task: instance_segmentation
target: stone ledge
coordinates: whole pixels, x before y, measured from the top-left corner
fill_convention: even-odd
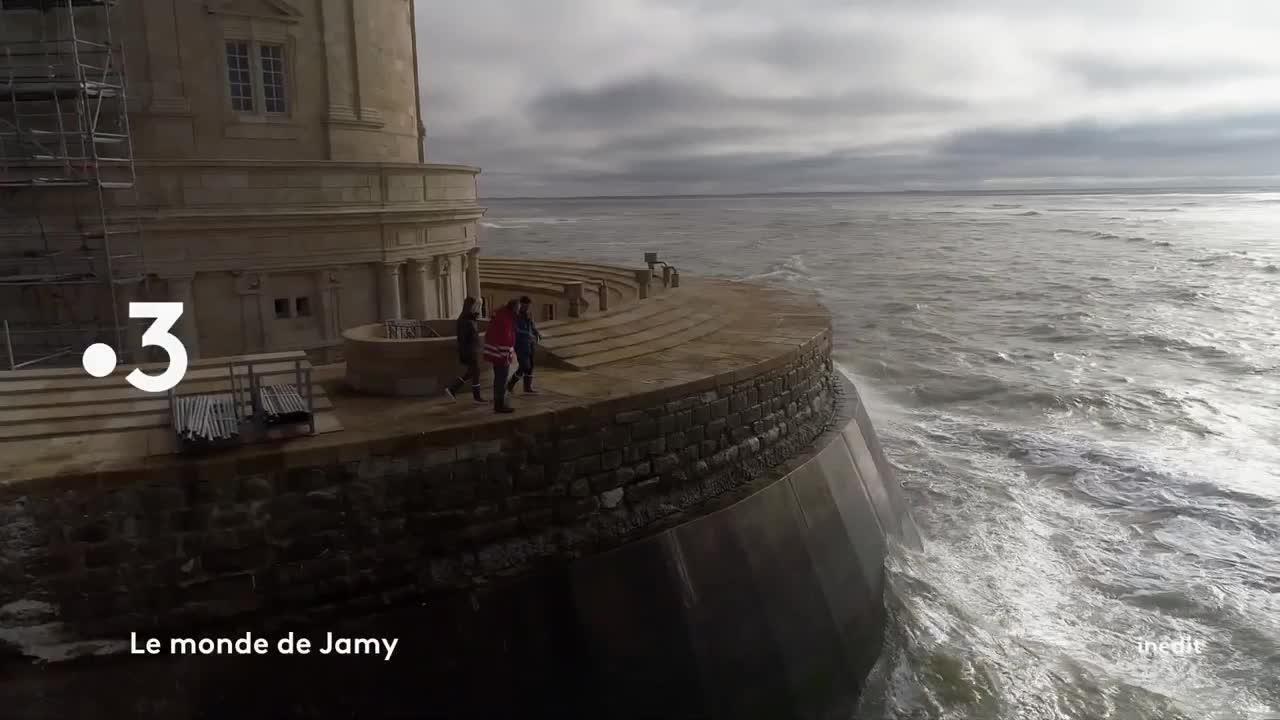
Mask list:
[[[476,584],[641,537],[653,525],[745,485],[808,445],[824,429],[837,404],[836,385],[828,370],[828,344],[811,342],[782,364],[761,363],[757,375],[728,374],[717,384],[691,383],[621,400],[607,411],[580,406],[506,422],[413,434],[315,450],[305,455],[272,453],[188,463],[163,471],[120,471],[25,485],[25,493],[0,502],[0,546],[15,568],[13,581],[0,586],[0,607],[16,601],[46,602],[58,608],[59,637],[70,640],[119,635],[131,628],[201,625],[249,613],[287,614],[314,604],[339,603],[376,593],[418,593]],[[742,408],[720,419],[710,409],[723,403]]]

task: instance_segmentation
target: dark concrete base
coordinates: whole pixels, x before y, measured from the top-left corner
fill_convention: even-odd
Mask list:
[[[395,658],[319,656],[207,657],[104,657],[39,666],[0,664],[0,714],[17,718],[415,718],[438,717],[729,718],[848,718],[867,674],[879,654],[884,626],[883,562],[891,537],[913,545],[920,539],[855,389],[847,385],[838,425],[769,479],[697,518],[619,548],[480,591],[455,594],[412,607],[296,630],[318,641],[329,631],[342,635],[399,637]],[[244,622],[223,634],[234,637],[256,629]]]

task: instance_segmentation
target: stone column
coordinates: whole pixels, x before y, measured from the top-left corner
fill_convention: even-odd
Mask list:
[[[379,306],[380,315],[382,320],[402,318],[400,281],[399,272],[400,263],[388,262],[381,265],[382,274],[379,278],[380,301]]]
[[[453,312],[451,305],[451,290],[450,273],[451,265],[449,255],[435,256],[434,262],[436,269],[437,313],[439,317],[444,318],[452,316]]]
[[[466,259],[466,295],[477,299],[477,302],[481,296],[481,292],[479,266],[479,247],[473,247],[468,251]]]
[[[410,261],[406,267],[406,277],[409,308],[407,314],[411,319],[428,320],[432,319],[430,300],[431,285],[430,280],[430,261],[425,259],[416,259]]]
[[[196,310],[194,298],[193,285],[194,275],[174,276],[167,279],[169,293],[167,300],[171,302],[178,302],[183,304],[183,311],[174,329],[174,333],[185,345],[189,359],[195,360],[200,356],[198,334],[195,315]]]

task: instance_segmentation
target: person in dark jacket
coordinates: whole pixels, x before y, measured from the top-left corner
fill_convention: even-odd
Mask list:
[[[518,361],[518,368],[506,385],[507,392],[512,392],[518,380],[523,379],[523,391],[527,393],[536,393],[533,387],[534,356],[537,342],[542,339],[531,313],[531,299],[524,295],[520,300],[516,315],[515,353]]]
[[[484,402],[481,391],[478,356],[480,338],[478,328],[476,307],[476,298],[468,297],[464,299],[462,311],[457,319],[455,336],[460,363],[464,366],[464,374],[458,377],[446,390],[446,394],[452,399],[456,399],[456,393],[470,380],[475,402]]]
[[[514,411],[506,401],[506,385],[513,357],[516,334],[516,315],[517,301],[513,299],[496,311],[490,319],[484,340],[484,356],[494,367],[494,412],[499,413],[510,413]]]

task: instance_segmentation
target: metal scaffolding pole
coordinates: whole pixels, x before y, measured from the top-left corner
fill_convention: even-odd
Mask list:
[[[122,314],[123,288],[144,283],[138,192],[128,109],[124,50],[114,29],[117,0],[0,0],[0,23],[10,30],[0,64],[0,190],[12,197],[29,196],[32,215],[0,227],[0,312],[18,315],[4,318],[11,329],[26,325],[35,328],[9,333],[21,341],[15,352],[54,360],[68,356],[64,349],[50,355],[51,345],[72,346],[77,352],[93,342],[112,342],[122,360],[132,355],[127,320]],[[71,327],[71,337],[39,337],[51,327],[59,336]],[[56,204],[47,216],[43,199]],[[96,205],[82,215],[81,203]]]

